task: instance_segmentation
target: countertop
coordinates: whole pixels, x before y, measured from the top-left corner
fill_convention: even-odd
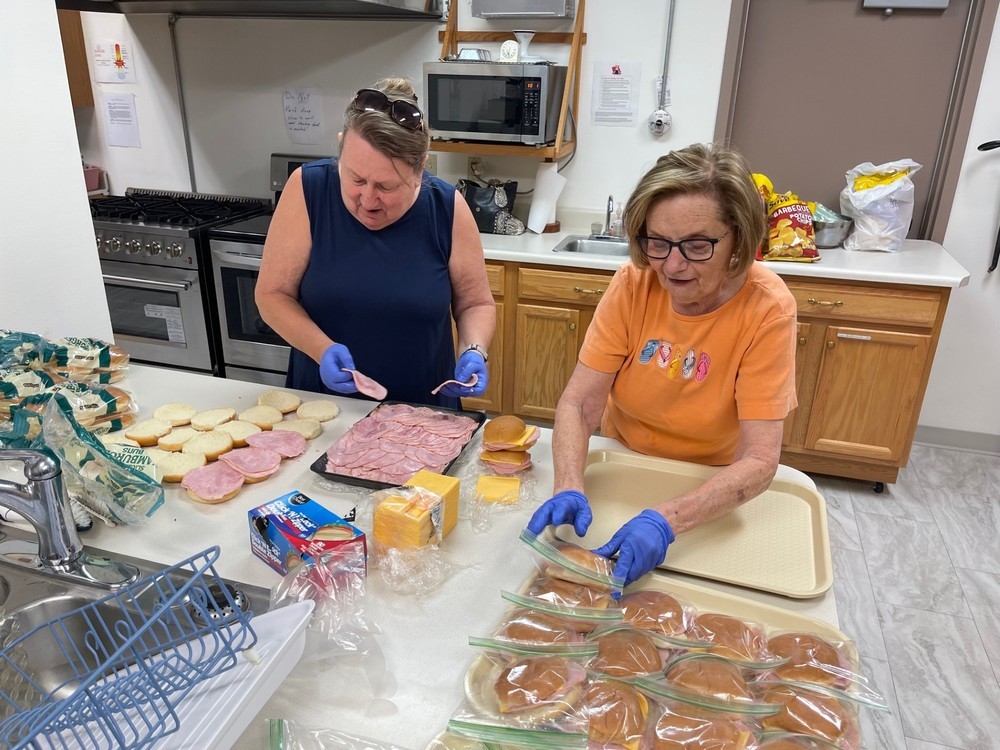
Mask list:
[[[905,240],[901,252],[893,253],[874,251],[848,251],[842,247],[820,250],[821,261],[815,262],[766,261],[767,267],[784,277],[815,278],[957,288],[968,285],[970,273],[939,244],[924,240]],[[555,253],[552,249],[567,236],[587,236],[584,230],[535,235],[530,232],[515,236],[481,234],[485,256],[489,260],[539,264],[587,269],[616,270],[628,258],[563,252]]]
[[[420,750],[442,729],[463,698],[463,676],[475,654],[466,639],[471,635],[487,635],[507,606],[500,596],[501,589],[517,590],[534,570],[527,546],[516,540],[535,506],[552,493],[551,430],[545,429],[531,452],[534,468],[525,475],[521,504],[473,519],[464,505],[458,525],[441,546],[437,561],[447,573],[440,584],[420,585],[418,594],[395,591],[376,569],[369,569],[363,614],[379,632],[367,658],[345,655],[320,662],[307,653],[244,733],[236,747],[267,747],[265,718],[288,718],[306,725],[338,729]],[[247,485],[233,500],[216,506],[193,503],[177,485],[167,485],[164,504],[145,525],[110,528],[97,521],[94,529],[81,535],[86,546],[171,564],[215,544],[222,549],[216,568],[223,577],[272,589],[282,578],[251,553],[248,541],[248,510],[292,490],[299,490],[343,516],[368,493],[332,483],[309,470],[310,464],[374,406],[374,402],[335,397],[342,411],[299,458],[284,462],[276,474],[259,483]],[[120,385],[134,394],[144,419],[163,403],[183,401],[202,409],[229,406],[240,411],[254,404],[266,386],[134,364]],[[665,575],[794,611],[836,626],[838,618],[832,589],[818,598],[797,600],[674,574]],[[451,470],[469,488],[479,473],[474,450],[467,450]],[[613,440],[594,437],[591,449],[624,448]],[[807,475],[782,466],[780,477],[793,477],[812,484]],[[307,401],[317,394],[299,393]]]

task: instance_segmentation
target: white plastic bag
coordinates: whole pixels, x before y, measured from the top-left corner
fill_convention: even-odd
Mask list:
[[[844,247],[849,250],[874,250],[898,253],[909,230],[913,212],[914,188],[911,176],[923,166],[909,158],[878,165],[868,162],[858,165],[846,173],[846,186],[840,194],[841,213],[854,219],[854,229],[844,242]]]

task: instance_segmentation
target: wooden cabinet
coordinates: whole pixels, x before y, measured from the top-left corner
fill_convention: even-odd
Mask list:
[[[564,271],[550,267],[530,266],[513,263],[487,262],[487,272],[497,309],[497,329],[490,351],[490,383],[482,399],[463,399],[464,408],[483,409],[491,413],[512,413],[529,419],[549,421],[554,419],[556,405],[575,367],[578,353],[597,304],[607,288],[614,273],[609,271]]]
[[[785,422],[782,462],[802,470],[883,482],[894,482],[900,469],[907,462],[950,290],[941,288],[815,280],[800,281],[786,277],[785,281],[798,303],[798,328],[796,362],[796,384],[799,406]]]
[[[94,99],[87,59],[87,51],[83,33],[80,11],[60,10],[57,13],[72,104],[73,108],[94,107]]]

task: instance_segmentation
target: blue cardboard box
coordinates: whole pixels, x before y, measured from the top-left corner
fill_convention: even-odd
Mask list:
[[[364,532],[299,491],[292,491],[276,499],[249,511],[250,542],[252,552],[280,574],[284,575],[301,562],[314,562],[315,558],[329,551],[348,544],[360,544],[367,560],[367,546]]]

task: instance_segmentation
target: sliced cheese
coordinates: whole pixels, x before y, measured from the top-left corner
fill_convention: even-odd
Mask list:
[[[442,505],[441,498],[435,494],[418,490],[409,493],[384,497],[375,508],[373,520],[373,536],[376,543],[396,548],[415,548],[438,542],[439,537],[437,528],[440,524]],[[434,524],[437,515],[438,525]]]
[[[477,498],[485,502],[495,503],[507,505],[516,503],[519,498],[521,480],[516,477],[505,477],[484,475],[479,477],[476,489]]]
[[[445,538],[457,524],[460,486],[460,479],[422,469],[415,474],[406,484],[410,486],[423,488],[439,496],[444,503],[441,534]]]

